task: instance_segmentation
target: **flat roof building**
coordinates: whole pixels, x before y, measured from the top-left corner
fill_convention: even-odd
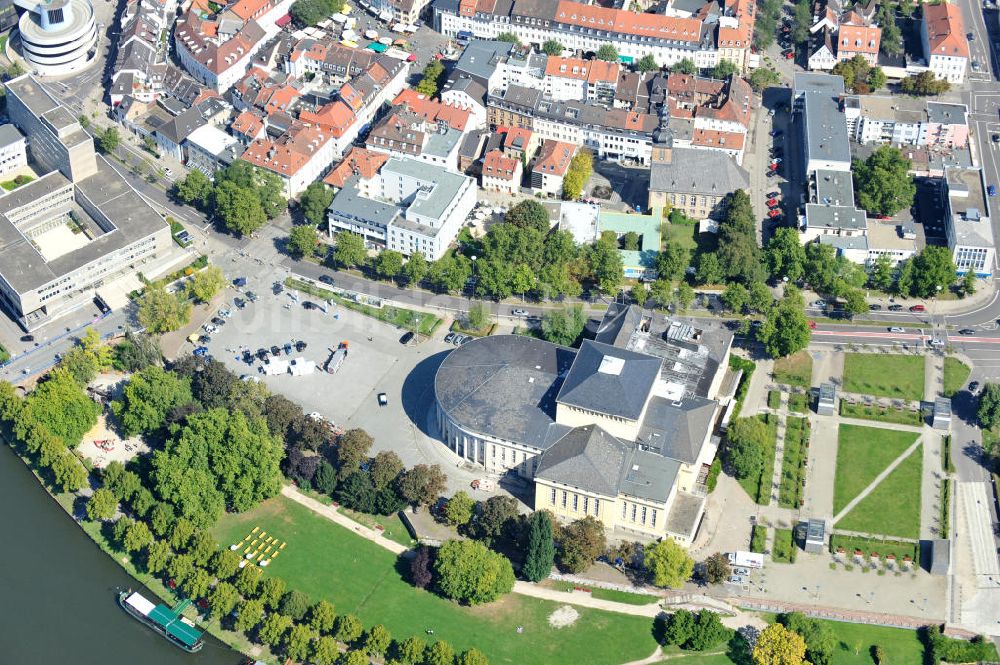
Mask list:
[[[953,251],[953,259],[960,275],[971,270],[981,277],[991,276],[995,253],[995,243],[990,218],[989,203],[981,169],[947,168],[942,183],[945,207],[944,225],[949,248]]]

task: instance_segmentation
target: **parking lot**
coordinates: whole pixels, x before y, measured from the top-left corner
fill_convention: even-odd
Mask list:
[[[453,345],[443,343],[444,329],[440,329],[432,339],[404,346],[399,342],[404,331],[333,304],[325,312],[319,309],[305,310],[300,303],[306,300],[317,302],[315,297],[300,295],[296,303],[287,290],[274,296],[270,283],[256,283],[253,278],[244,289],[229,288],[228,304],[232,316],[211,337],[207,351],[237,374],[258,377],[273,392],[281,394],[301,405],[306,413],[317,412],[345,429],[358,427],[366,430],[376,439],[374,451],[395,450],[406,465],[439,463],[448,472],[452,491],[469,488],[469,482],[483,473],[458,467],[459,459],[437,439],[431,428],[433,400],[433,378],[437,368]],[[268,377],[258,371],[261,364],[255,357],[251,366],[242,361],[241,346],[253,351],[298,341],[307,343],[304,351],[279,354],[284,361],[300,357],[317,362],[316,372],[299,377],[287,373]],[[336,374],[327,374],[322,368],[330,353],[343,341],[348,342],[348,357]],[[259,297],[242,310],[232,306],[232,300],[251,288]],[[377,394],[386,392],[387,406],[379,407]]]

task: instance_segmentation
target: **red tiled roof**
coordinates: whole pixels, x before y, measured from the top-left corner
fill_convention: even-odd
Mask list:
[[[304,122],[314,124],[326,130],[336,137],[342,136],[353,123],[356,118],[355,114],[347,105],[340,101],[336,101],[325,105],[315,112],[305,111],[301,112],[299,117]]]
[[[492,150],[484,156],[482,172],[484,176],[494,177],[509,180],[513,180],[517,169],[520,163],[516,158],[509,157],[499,150]]]
[[[729,150],[742,150],[745,139],[745,134],[733,132],[726,132],[704,129],[695,129],[693,133],[691,143],[693,146],[722,148]]]
[[[603,30],[633,35],[688,42],[696,42],[700,40],[702,22],[696,19],[670,17],[663,15],[607,8],[596,5],[587,5],[569,0],[560,0],[555,12],[555,21],[588,29]]]
[[[258,139],[249,145],[241,158],[255,165],[289,177],[298,172],[332,138],[319,127],[298,124],[274,141],[268,138]]]
[[[448,126],[461,131],[465,131],[472,114],[466,109],[439,101],[429,99],[409,87],[400,92],[392,102],[392,106],[407,106],[411,112],[431,122],[445,122]]]
[[[373,177],[389,158],[388,154],[356,147],[352,147],[342,161],[324,178],[323,182],[338,188],[342,188],[348,179],[353,175],[357,175],[364,179],[369,179]]]
[[[568,169],[576,150],[577,146],[573,144],[551,140],[545,140],[542,145],[537,159],[532,170],[540,173],[563,176]]]
[[[838,51],[856,54],[865,54],[876,55],[879,50],[881,31],[877,26],[857,25],[849,23],[841,23],[837,37]]]
[[[969,58],[969,45],[964,33],[964,25],[960,9],[953,4],[946,1],[936,5],[924,3],[923,10],[931,55],[936,55]]]

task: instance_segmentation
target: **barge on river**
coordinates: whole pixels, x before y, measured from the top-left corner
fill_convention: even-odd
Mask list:
[[[183,610],[191,603],[186,599],[171,609],[167,605],[153,603],[137,592],[129,590],[118,593],[118,604],[134,618],[156,631],[176,646],[190,653],[198,652],[204,645],[202,638],[203,631],[199,631],[193,623],[182,615]]]

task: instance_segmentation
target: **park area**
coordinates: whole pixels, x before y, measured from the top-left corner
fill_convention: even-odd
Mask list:
[[[396,555],[283,497],[276,497],[243,514],[226,514],[213,530],[213,535],[225,546],[239,542],[255,526],[289,544],[264,572],[283,578],[290,587],[307,593],[313,600],[325,599],[333,603],[338,613],[355,613],[366,626],[382,622],[395,637],[424,636],[427,629],[433,630],[435,638],[445,640],[460,651],[472,647],[482,650],[493,664],[544,664],[556,662],[603,663],[610,665],[646,657],[657,647],[651,636],[651,619],[576,607],[579,616],[572,625],[553,629],[548,620],[560,604],[511,594],[494,603],[478,607],[464,607],[412,586],[403,578]]]
[[[944,360],[943,394],[949,398],[965,387],[965,383],[971,372],[970,367],[956,358],[947,356]]]
[[[763,462],[759,473],[752,473],[737,480],[754,502],[763,505],[769,505],[772,497],[772,481],[776,454],[777,416],[769,414],[761,414],[757,416],[768,426],[768,436],[763,453]]]
[[[919,538],[922,457],[918,449],[905,459],[847,514],[835,524],[837,528],[868,533],[911,538]],[[840,425],[834,493],[834,513],[838,514],[866,489],[887,467],[917,440],[917,433],[847,425]]]
[[[910,400],[922,400],[924,392],[924,357],[898,354],[874,354],[848,353],[845,357],[843,380],[843,392]]]
[[[807,351],[801,351],[775,361],[772,373],[773,378],[776,383],[798,387],[809,388],[811,384],[811,380],[813,361]]]

